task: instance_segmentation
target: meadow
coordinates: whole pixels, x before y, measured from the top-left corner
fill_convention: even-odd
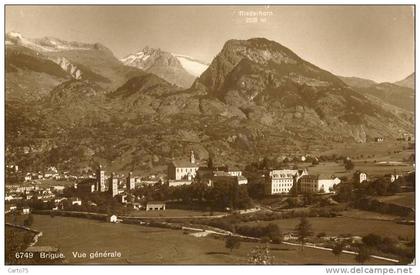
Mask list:
[[[364,236],[371,233],[374,233],[383,237],[391,237],[397,239],[400,237],[406,239],[413,239],[415,234],[415,228],[411,225],[398,224],[393,221],[385,220],[372,220],[349,217],[343,217],[338,217],[331,218],[317,217],[312,217],[308,218],[315,236],[320,233],[324,233],[328,236],[337,236],[347,234],[355,236]],[[270,221],[266,221],[248,222],[243,224],[253,225],[257,224],[262,225],[270,223],[274,223],[278,225],[280,229],[283,233],[289,232],[293,232],[296,226],[300,222],[300,218],[290,218],[288,219],[282,219]]]
[[[404,193],[400,193],[390,196],[385,196],[377,197],[377,199],[383,202],[397,204],[395,205],[400,205],[406,207],[415,208],[415,193],[413,192],[408,192]]]
[[[259,244],[242,242],[239,249],[235,249],[232,253],[224,247],[224,240],[211,237],[196,238],[179,230],[174,230],[127,224],[114,224],[87,219],[64,217],[53,217],[42,215],[34,215],[35,222],[32,227],[43,232],[43,236],[39,240],[38,245],[49,245],[58,247],[66,257],[66,263],[72,264],[76,263],[85,264],[99,263],[104,264],[247,264],[250,251]],[[275,257],[274,263],[279,264],[337,264],[337,258],[329,251],[324,251],[310,248],[306,248],[302,251],[298,247],[281,244],[270,244],[271,255]],[[111,259],[107,258],[94,260],[73,258],[72,253],[77,251],[86,253],[108,251],[118,251],[122,254],[121,258]],[[340,264],[355,264],[354,255],[341,255]],[[388,264],[383,261],[371,259],[367,263],[374,264]]]

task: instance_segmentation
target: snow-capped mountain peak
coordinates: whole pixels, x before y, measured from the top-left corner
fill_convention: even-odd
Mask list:
[[[191,74],[196,77],[200,76],[208,67],[210,65],[206,63],[198,60],[186,55],[178,54],[174,54],[173,52],[172,56],[173,55],[178,59],[185,70]]]
[[[55,52],[69,50],[90,50],[95,46],[90,44],[77,42],[70,42],[51,37],[46,37],[38,39],[32,39],[24,37],[23,35],[17,32],[8,32],[6,35],[6,45],[17,45],[22,46],[41,52]]]

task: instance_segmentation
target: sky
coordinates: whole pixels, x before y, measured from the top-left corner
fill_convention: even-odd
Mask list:
[[[362,77],[380,82],[393,82],[403,79],[414,71],[414,7],[410,6],[6,6],[6,32],[15,31],[29,38],[38,38],[46,36],[56,37],[65,40],[94,43],[99,42],[111,49],[116,57],[120,58],[142,49],[146,46],[159,48],[174,53],[187,55],[210,63],[228,39],[247,39],[255,37],[264,37],[277,42],[287,47],[304,59],[337,75]]]

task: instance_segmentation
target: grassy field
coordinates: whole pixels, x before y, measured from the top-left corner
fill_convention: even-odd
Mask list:
[[[399,205],[406,207],[414,208],[415,206],[415,193],[413,192],[408,192],[404,193],[399,193],[395,195],[391,196],[388,196],[378,197],[378,200],[383,201],[381,202],[391,203]]]
[[[392,221],[370,220],[347,217],[324,218],[322,217],[313,217],[308,219],[311,224],[314,235],[323,232],[330,236],[337,236],[341,234],[349,234],[357,236],[362,236],[373,233],[386,237],[392,237],[397,239],[399,236],[406,238],[413,239],[415,234],[415,230],[414,226],[408,225],[398,224]],[[292,232],[301,219],[299,218],[293,218],[289,219],[285,219],[270,221],[247,222],[243,224],[264,224],[273,223],[277,224],[282,232]]]
[[[401,216],[386,214],[376,212],[368,211],[357,209],[350,209],[340,212],[340,215],[344,217],[355,218],[365,220],[384,220],[393,221],[400,217]]]
[[[32,241],[35,234],[31,232],[18,228],[6,225],[5,228],[5,260],[6,264],[17,264],[21,263],[22,264],[28,262],[25,260],[20,260],[15,257],[15,253],[20,252],[24,252],[25,250]]]
[[[249,252],[257,243],[241,243],[240,248],[231,252],[224,247],[224,240],[209,237],[199,238],[183,233],[181,231],[125,224],[114,224],[84,219],[64,217],[54,217],[39,215],[35,215],[34,228],[44,232],[37,245],[50,245],[58,247],[65,255],[68,263],[91,263],[128,264],[247,264]],[[337,264],[337,259],[331,252],[307,248],[302,252],[299,247],[280,245],[270,245],[271,252],[275,259],[275,264]],[[73,258],[72,251],[91,253],[97,251],[106,251],[120,251],[123,257],[115,259],[104,259],[94,260]],[[344,264],[355,264],[353,255],[342,255],[340,261]],[[369,264],[386,264],[387,262],[371,259]]]
[[[307,167],[309,174],[317,174],[334,175],[338,177],[346,176],[349,180],[353,177],[353,173],[357,170],[365,171],[368,175],[368,178],[374,176],[382,176],[386,174],[390,174],[394,172],[394,169],[398,173],[404,173],[415,170],[412,166],[407,164],[395,165],[381,165],[372,161],[363,161],[355,160],[353,162],[355,166],[353,170],[345,170],[343,163],[329,162],[322,162],[315,166],[309,165]]]
[[[359,158],[362,154],[364,159],[368,159],[380,161],[391,160],[400,161],[404,158],[407,158],[410,154],[414,153],[414,149],[407,149],[408,143],[401,141],[385,141],[381,143],[374,142],[360,143],[344,143],[340,145],[337,145],[332,149],[321,153],[324,155],[331,155],[333,154],[347,156],[351,157],[352,159]]]

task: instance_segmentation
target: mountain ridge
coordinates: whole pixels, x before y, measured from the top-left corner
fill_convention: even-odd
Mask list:
[[[302,59],[289,49],[274,41],[262,38],[245,40],[228,40],[202,75],[187,89],[182,89],[151,72],[126,66],[112,55],[96,50],[60,52],[48,56],[63,56],[83,71],[85,66],[98,76],[88,79],[73,79],[55,63],[47,63],[63,74],[60,84],[55,86],[34,104],[27,104],[27,111],[21,113],[13,102],[8,102],[8,115],[7,126],[17,130],[9,132],[7,139],[16,138],[20,141],[7,146],[8,158],[22,164],[31,156],[40,167],[44,162],[69,169],[76,169],[99,162],[124,170],[160,170],[175,156],[184,155],[191,150],[197,151],[197,158],[206,158],[209,154],[232,163],[242,163],[259,156],[277,156],[281,154],[302,153],[344,142],[367,142],[377,136],[395,138],[402,132],[412,132],[414,117],[408,112],[383,107],[379,98],[372,100],[345,84],[340,78]],[[24,123],[41,120],[37,129],[28,128]],[[13,69],[14,59],[7,59],[6,63]],[[102,82],[99,76],[108,78],[112,84]],[[44,62],[45,58],[37,58],[35,62]],[[20,153],[30,150],[30,155]],[[18,68],[25,72],[29,68]],[[26,135],[17,137],[20,132]]]

